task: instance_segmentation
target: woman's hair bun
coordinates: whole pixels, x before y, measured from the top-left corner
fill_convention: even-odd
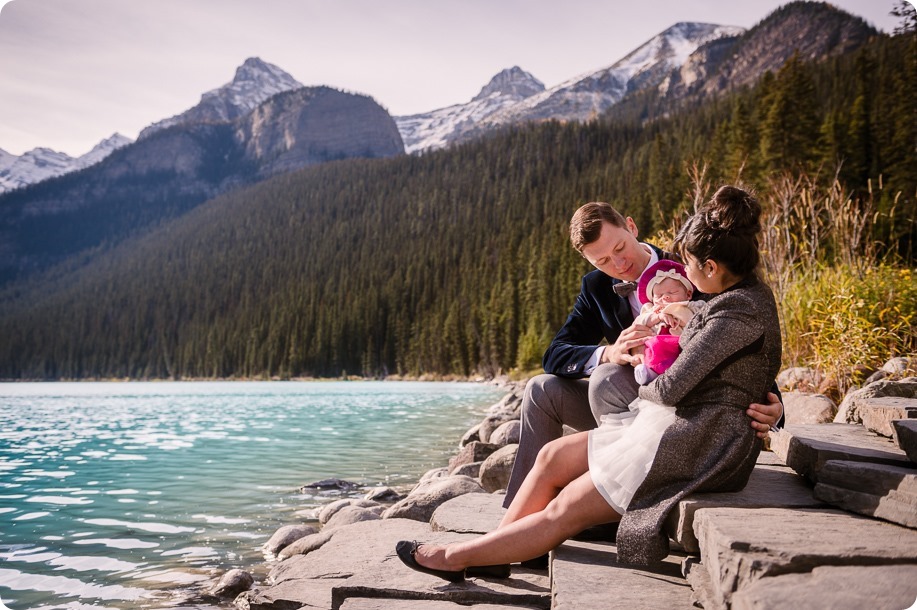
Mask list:
[[[756,198],[753,194],[739,187],[728,185],[719,188],[708,203],[703,206],[699,212],[703,214],[707,225],[710,229],[736,235],[756,235],[762,228],[760,223],[761,207]]]

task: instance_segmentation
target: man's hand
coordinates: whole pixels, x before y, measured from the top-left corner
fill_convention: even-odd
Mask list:
[[[650,327],[640,324],[635,324],[623,330],[614,344],[609,345],[604,349],[599,363],[612,363],[622,365],[635,365],[641,362],[628,352],[643,344],[646,338],[652,336],[653,332]]]
[[[779,420],[783,413],[783,406],[779,401],[777,396],[773,393],[769,392],[767,395],[768,404],[751,404],[749,408],[746,412],[752,420],[751,427],[756,430],[757,436],[762,439],[766,437],[768,432]]]

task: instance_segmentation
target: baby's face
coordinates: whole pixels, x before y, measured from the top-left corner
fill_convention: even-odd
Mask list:
[[[653,286],[653,304],[657,306],[677,302],[681,302],[689,300],[691,296],[685,286],[680,282],[671,278],[667,278]]]

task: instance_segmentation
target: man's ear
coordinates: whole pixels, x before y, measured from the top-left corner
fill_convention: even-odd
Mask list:
[[[625,220],[625,225],[627,229],[635,238],[638,237],[638,232],[639,234],[638,228],[633,218],[628,216]]]

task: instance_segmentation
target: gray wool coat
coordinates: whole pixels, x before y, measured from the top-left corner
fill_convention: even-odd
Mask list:
[[[771,290],[755,277],[750,277],[711,299],[705,309],[695,315],[683,333],[679,342],[683,351],[667,371],[639,390],[639,397],[676,408],[676,419],[663,434],[656,456],[645,480],[637,490],[621,520],[617,535],[618,561],[644,565],[663,559],[669,552],[668,538],[663,531],[664,520],[677,502],[690,493],[737,491],[745,487],[761,448],[761,441],[757,438],[745,412],[750,403],[763,403],[779,370],[781,358],[781,336],[775,300]]]

